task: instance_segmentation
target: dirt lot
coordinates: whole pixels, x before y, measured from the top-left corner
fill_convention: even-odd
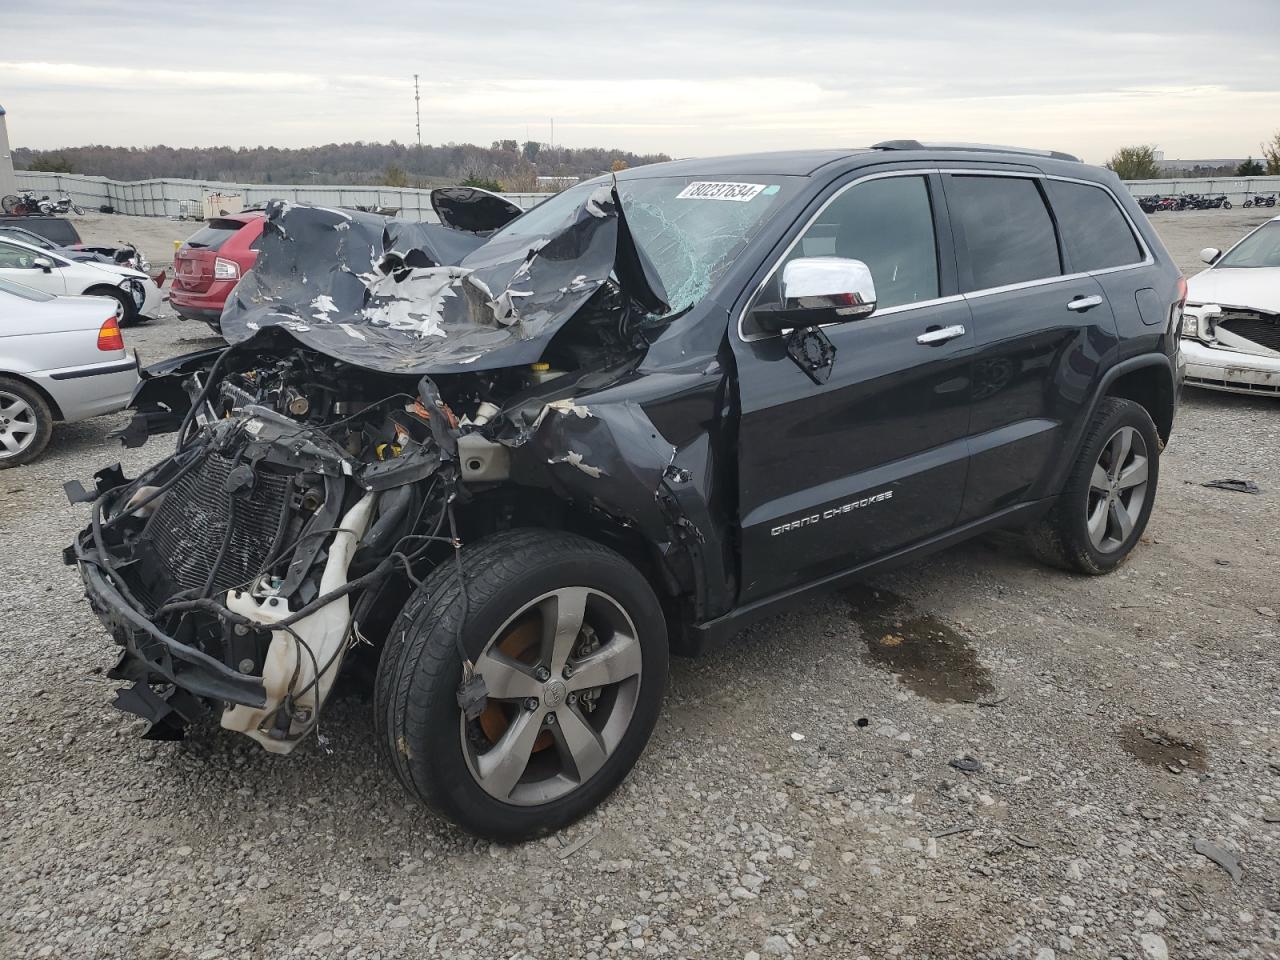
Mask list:
[[[334,705],[317,740],[282,760],[210,725],[178,744],[137,741],[138,725],[110,708],[112,650],[59,555],[86,513],[66,506],[60,483],[120,457],[132,471],[157,457],[156,448],[120,452],[102,439],[120,417],[59,429],[44,460],[0,475],[0,690],[0,957],[172,957],[766,957],[1280,957],[1280,403],[1188,391],[1162,469],[1159,498],[1143,544],[1120,573],[1093,580],[1037,567],[1013,536],[993,536],[762,624],[708,659],[674,663],[665,714],[637,771],[601,810],[560,836],[514,848],[477,842],[425,813],[376,764],[369,704],[353,696]],[[1156,224],[1185,271],[1203,245],[1225,246],[1266,213],[1210,211],[1157,215]],[[86,236],[136,238],[153,258],[191,226],[113,216],[85,223]],[[165,318],[129,335],[150,360],[206,345],[199,329]],[[1203,488],[1203,480],[1250,477],[1263,489],[1255,496]],[[1229,862],[1238,878],[1196,850]]]

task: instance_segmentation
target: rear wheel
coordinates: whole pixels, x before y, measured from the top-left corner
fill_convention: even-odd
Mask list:
[[[43,396],[28,384],[6,377],[0,377],[0,469],[19,466],[34,461],[48,445],[52,430],[52,414]]]
[[[1046,562],[1092,576],[1109,573],[1123,563],[1143,533],[1153,507],[1159,472],[1159,437],[1146,409],[1129,400],[1108,397],[1101,402],[1088,431],[1078,459],[1058,501],[1049,515],[1030,531],[1030,543],[1037,556]]]
[[[653,591],[635,567],[615,552],[586,539],[556,531],[522,530],[499,533],[462,552],[465,600],[457,567],[450,558],[440,565],[408,603],[390,633],[379,665],[375,703],[378,742],[403,784],[420,799],[473,833],[500,840],[520,840],[565,826],[593,809],[620,783],[639,757],[656,722],[666,681],[668,656],[665,622]],[[463,662],[456,643],[460,623],[462,643],[488,693],[484,708],[475,719],[466,718],[457,701]]]

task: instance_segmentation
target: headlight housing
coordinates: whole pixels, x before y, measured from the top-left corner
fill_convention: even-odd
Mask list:
[[[134,303],[136,308],[140,309],[144,306],[145,300],[145,289],[143,285],[140,281],[131,278],[125,281],[122,286],[129,294]]]
[[[1216,305],[1189,304],[1184,308],[1182,320],[1182,337],[1189,339],[1195,339],[1205,342],[1213,342],[1216,338],[1214,331],[1214,319],[1222,314],[1221,308]]]

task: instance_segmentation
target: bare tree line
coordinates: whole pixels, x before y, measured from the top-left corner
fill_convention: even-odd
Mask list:
[[[573,148],[504,139],[486,147],[473,144],[415,145],[354,142],[293,149],[273,147],[122,147],[95,145],[47,150],[13,149],[15,168],[86,174],[127,181],[165,177],[256,183],[292,183],[379,184],[403,180],[404,184],[472,181],[494,182],[509,190],[534,190],[538,177],[590,177],[602,172],[671,159],[666,154],[641,154],[610,148]]]

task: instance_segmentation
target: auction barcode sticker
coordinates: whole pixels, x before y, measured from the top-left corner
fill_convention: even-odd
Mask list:
[[[765,185],[735,182],[691,182],[677,195],[677,199],[692,199],[746,202],[751,200],[765,189]]]

